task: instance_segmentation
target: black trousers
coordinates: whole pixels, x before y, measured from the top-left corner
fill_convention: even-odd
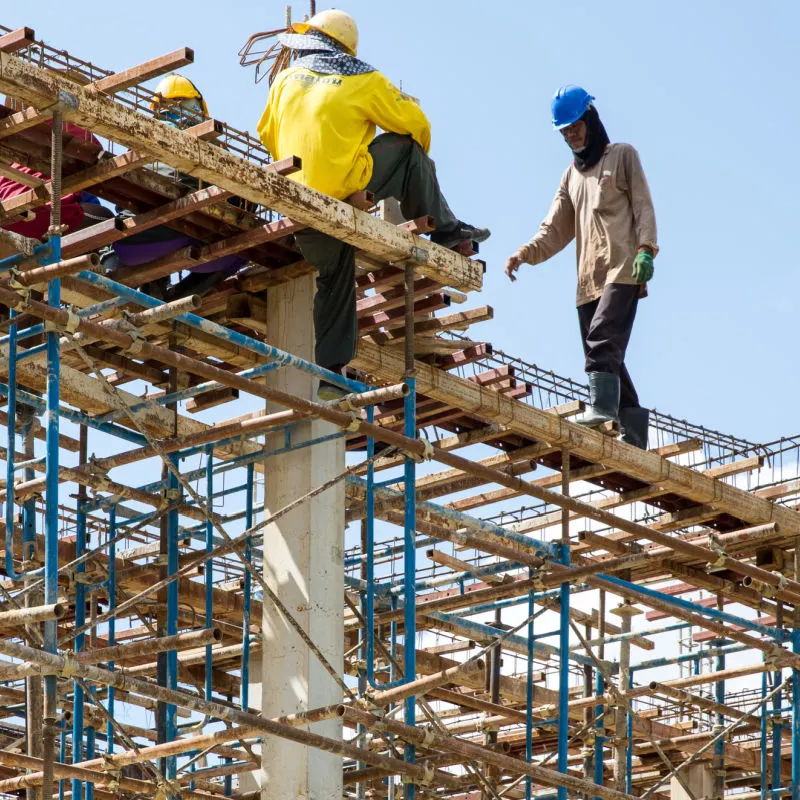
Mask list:
[[[639,398],[625,364],[625,356],[636,314],[640,289],[639,285],[610,284],[605,287],[602,297],[578,307],[579,324],[586,361],[585,366],[586,372],[604,372],[620,375],[620,409],[639,406]]]
[[[322,367],[335,369],[345,365],[355,356],[358,333],[356,313],[355,272],[355,247],[310,228],[295,234],[296,241],[305,259],[318,270],[317,287],[314,303],[314,320],[316,337],[315,360]],[[440,190],[433,162],[410,136],[387,133],[377,137],[368,147],[373,160],[373,174],[366,189],[374,194],[378,201],[392,196],[398,199],[404,216],[408,219],[429,215],[435,217],[437,231],[455,228],[458,223]]]

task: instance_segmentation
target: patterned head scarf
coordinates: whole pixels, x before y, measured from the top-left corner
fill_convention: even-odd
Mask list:
[[[297,52],[297,58],[292,62],[292,66],[302,67],[318,73],[352,76],[374,72],[376,68],[345,52],[336,40],[319,31],[309,30],[306,34],[282,33],[277,38],[283,46]]]

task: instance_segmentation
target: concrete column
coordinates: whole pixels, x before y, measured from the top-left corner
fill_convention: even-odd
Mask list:
[[[344,527],[344,483],[306,502],[264,530],[264,578],[340,675],[343,667]],[[342,691],[270,601],[265,596],[260,685],[257,658],[252,660],[250,706],[260,706],[265,717],[276,717],[342,701]],[[244,792],[255,787],[251,778],[257,778],[264,800],[342,800],[342,758],[269,736],[262,744],[262,773],[243,778],[239,786]],[[345,470],[344,440],[339,439],[270,458],[266,463],[265,488],[265,515],[272,513]],[[267,291],[267,341],[304,359],[313,360],[314,339],[312,310],[315,276],[306,276]],[[285,368],[267,377],[270,385],[306,398],[315,396],[317,381],[299,370]],[[308,421],[292,430],[292,443],[299,443],[337,432],[335,426],[321,421]],[[341,739],[342,722],[332,720],[309,727],[313,732]],[[283,432],[268,437],[267,450],[280,448],[285,440]]]
[[[681,776],[691,792],[690,796],[675,777],[671,778],[670,789],[670,800],[689,800],[692,796],[698,800],[713,797],[715,792],[714,772],[709,763],[696,763],[681,771]]]

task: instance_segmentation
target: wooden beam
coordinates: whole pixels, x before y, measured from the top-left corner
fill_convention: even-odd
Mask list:
[[[6,34],[0,37],[0,51],[7,53],[11,53],[26,48],[35,43],[35,33],[32,28],[24,27]]]
[[[700,504],[712,505],[718,514],[725,513],[752,525],[775,521],[794,535],[800,534],[800,514],[689,468],[670,462],[655,452],[642,450],[534,407],[514,400],[416,360],[415,367],[418,392],[474,414],[487,421],[499,422],[510,430],[540,441],[563,445],[579,457],[631,476],[662,491],[674,493]],[[383,380],[395,382],[401,379],[404,371],[403,355],[363,340],[352,365]]]
[[[438,281],[443,285],[466,291],[480,289],[483,281],[483,265],[430,242],[347,204],[322,194],[227,151],[123,107],[104,97],[99,97],[58,74],[32,65],[6,53],[0,53],[0,90],[39,109],[46,109],[58,101],[60,90],[76,96],[76,108],[63,111],[66,119],[133,149],[149,153],[151,157],[251,201],[265,206],[301,223],[348,242],[370,255],[387,262],[414,260],[418,273]]]
[[[193,63],[194,59],[194,51],[187,47],[183,47],[170,53],[148,61],[142,64],[111,75],[97,81],[87,87],[92,91],[103,94],[111,94],[122,91],[138,84]]]

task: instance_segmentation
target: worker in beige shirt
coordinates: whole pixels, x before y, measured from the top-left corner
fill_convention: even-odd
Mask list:
[[[623,441],[641,448],[647,448],[649,412],[641,406],[624,360],[640,297],[646,296],[646,285],[653,275],[653,260],[658,251],[655,215],[648,186],[637,151],[629,144],[611,144],[593,102],[594,98],[578,86],[566,86],[559,89],[552,102],[553,126],[561,132],[573,152],[574,161],[565,172],[551,207],[534,238],[507,259],[505,272],[513,282],[521,264],[541,264],[576,239],[578,283],[577,306],[591,396],[591,408],[575,421],[594,427],[611,420],[619,422]]]

